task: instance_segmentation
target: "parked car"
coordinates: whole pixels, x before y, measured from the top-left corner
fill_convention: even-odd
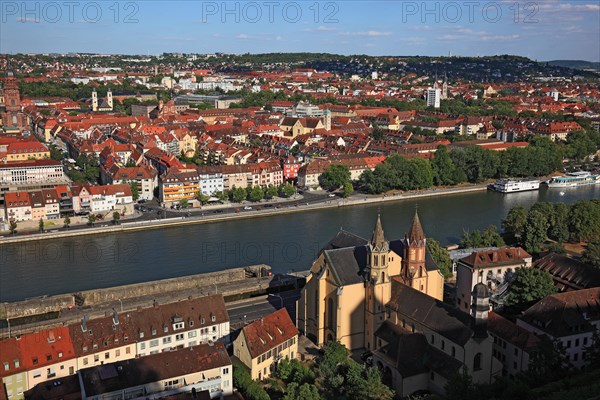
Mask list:
[[[246,206],[245,205],[244,210],[251,210],[254,208],[250,206]]]
[[[337,196],[333,193],[331,193],[327,196],[331,198],[335,197]]]

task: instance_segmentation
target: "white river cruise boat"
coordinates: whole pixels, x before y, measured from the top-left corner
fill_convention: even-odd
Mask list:
[[[568,173],[566,175],[554,177],[545,183],[550,187],[574,187],[579,186],[596,184],[600,184],[600,175],[594,175],[589,172],[585,171],[580,171],[576,172]]]
[[[535,190],[539,190],[541,181],[533,179],[499,179],[488,187],[491,189],[503,193],[509,193],[526,191]]]

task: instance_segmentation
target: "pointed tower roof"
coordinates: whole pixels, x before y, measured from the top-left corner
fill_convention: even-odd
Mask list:
[[[380,214],[378,214],[376,225],[370,243],[373,248],[378,249],[384,249],[388,246],[383,230],[381,221]]]
[[[407,234],[407,237],[410,243],[415,243],[413,242],[419,243],[425,240],[425,236],[424,231],[421,224],[417,210],[415,210],[415,215],[413,219],[412,225]]]

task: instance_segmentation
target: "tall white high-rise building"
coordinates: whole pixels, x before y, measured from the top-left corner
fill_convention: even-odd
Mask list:
[[[437,86],[437,81],[433,88],[428,88],[427,91],[427,106],[432,106],[435,108],[439,108],[440,106],[441,91]]]

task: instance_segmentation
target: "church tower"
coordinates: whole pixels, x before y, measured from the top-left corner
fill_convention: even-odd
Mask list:
[[[92,111],[96,112],[97,110],[98,112],[98,95],[96,90],[94,87],[92,94]]]
[[[107,94],[107,103],[111,111],[114,109],[113,106],[113,98],[112,91],[109,87]]]
[[[445,73],[444,78],[444,80],[442,85],[441,98],[442,99],[447,99],[448,97],[448,87],[447,76]]]
[[[385,306],[389,301],[391,297],[391,284],[388,265],[389,261],[389,243],[385,238],[384,232],[382,226],[380,217],[378,214],[376,225],[371,240],[368,245],[368,281],[366,282],[365,325],[365,348],[372,350],[376,349],[375,337],[375,333],[385,319]]]
[[[403,241],[404,252],[402,262],[401,275],[406,285],[425,293],[427,293],[428,276],[425,266],[426,239],[417,210],[416,212],[411,226]]]

